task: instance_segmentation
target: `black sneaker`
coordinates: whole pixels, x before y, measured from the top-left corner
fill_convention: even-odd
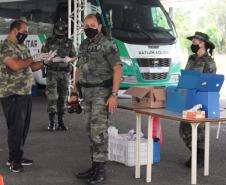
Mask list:
[[[13,161],[13,163],[12,161],[9,168],[11,172],[16,173],[23,172],[24,170],[23,165],[22,167],[21,163],[18,163]]]
[[[28,166],[33,164],[33,160],[28,159],[24,158],[21,160],[21,165],[24,166]],[[6,166],[9,167],[11,165],[12,161],[10,160],[9,160],[6,162]]]
[[[56,129],[55,123],[54,125],[50,124],[49,123],[48,129],[47,127],[48,131],[55,131]]]
[[[86,171],[78,173],[76,176],[78,179],[89,179],[93,176],[95,172],[95,169],[96,168],[92,167]]]
[[[58,131],[67,131],[68,129],[69,128],[64,125],[57,125],[59,126],[55,129]]]
[[[6,166],[9,167],[10,167],[10,166],[12,162],[13,161],[9,160],[6,162]]]
[[[33,160],[28,159],[24,158],[22,158],[21,163],[21,165],[26,166],[32,165],[33,164]]]

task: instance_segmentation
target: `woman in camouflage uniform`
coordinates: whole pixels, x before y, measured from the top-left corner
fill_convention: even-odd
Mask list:
[[[209,40],[209,36],[207,34],[200,32],[195,32],[195,35],[187,38],[188,39],[192,41],[191,49],[194,54],[189,56],[189,58],[187,64],[185,68],[187,70],[193,70],[198,71],[204,73],[216,73],[216,65],[212,57],[213,50],[216,46]],[[198,128],[197,155],[197,167],[203,167],[204,165],[204,142],[205,130],[205,126],[204,124],[200,124]],[[191,126],[189,123],[181,122],[179,131],[180,135],[187,147],[191,150],[191,143],[192,137],[191,130]],[[191,157],[185,164],[187,167],[191,167]]]

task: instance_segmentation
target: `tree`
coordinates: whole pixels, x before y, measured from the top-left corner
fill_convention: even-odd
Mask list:
[[[217,1],[217,3],[216,4],[216,0],[207,0],[200,3],[196,2],[195,6],[185,6],[185,2],[181,4],[183,6],[178,7],[176,10],[175,19],[175,23],[177,30],[179,38],[181,42],[182,47],[189,48],[189,47],[191,43],[185,38],[188,36],[193,35],[195,31],[200,31],[206,33],[210,36],[211,41],[216,45],[216,50],[219,52],[224,52],[226,51],[225,47],[226,33],[226,0]]]

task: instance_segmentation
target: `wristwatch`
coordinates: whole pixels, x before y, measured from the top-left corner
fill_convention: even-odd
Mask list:
[[[117,97],[118,97],[118,93],[116,92],[112,92],[111,95]]]

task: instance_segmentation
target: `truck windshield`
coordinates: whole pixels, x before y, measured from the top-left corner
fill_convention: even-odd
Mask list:
[[[105,21],[111,29],[113,37],[114,37],[126,43],[135,44],[149,44],[158,43],[167,44],[174,43],[176,38],[174,29],[171,21],[164,9],[158,0],[103,0],[101,4],[102,4],[102,11],[105,17]]]

